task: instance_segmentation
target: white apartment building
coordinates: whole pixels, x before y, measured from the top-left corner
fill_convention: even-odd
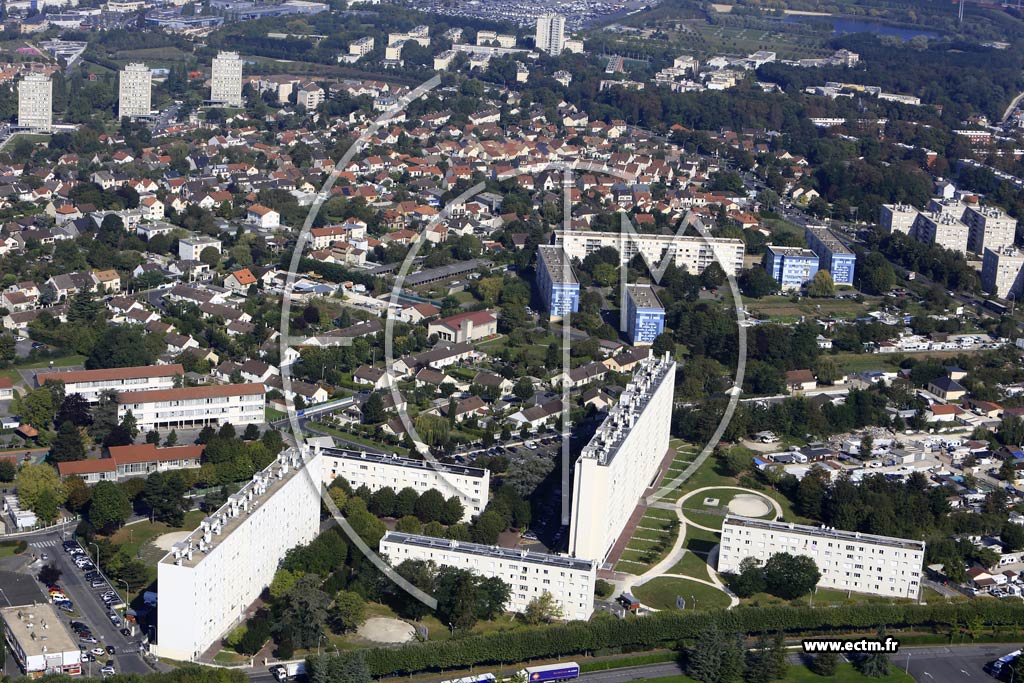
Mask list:
[[[638,254],[642,254],[653,267],[657,267],[668,254],[672,255],[676,267],[685,267],[691,274],[700,274],[716,260],[727,275],[735,275],[743,268],[744,246],[742,240],[726,238],[706,238],[698,236],[684,236],[629,233],[624,235],[618,232],[574,231],[555,231],[555,244],[562,246],[569,257],[582,260],[588,255],[604,247],[611,247],[617,250],[625,264]]]
[[[297,93],[296,102],[308,111],[314,111],[325,99],[325,90],[315,83],[310,82],[302,85]]]
[[[29,73],[18,83],[18,126],[34,131],[48,132],[52,130],[52,83],[49,77],[41,74]]]
[[[497,32],[488,30],[482,30],[477,32],[476,41],[476,45],[480,46],[489,45],[496,43],[499,47],[506,48],[514,48],[516,45],[516,36],[507,34],[498,34]]]
[[[917,219],[919,212],[916,208],[909,205],[903,204],[887,204],[880,207],[880,224],[887,233],[891,234],[895,232],[900,232],[908,235]]]
[[[349,55],[356,56],[364,56],[370,53],[374,49],[375,41],[373,36],[367,36],[356,40],[349,44]]]
[[[950,250],[966,253],[967,249],[969,229],[967,225],[960,220],[955,212],[945,211],[927,211],[918,213],[917,218],[911,230],[911,234],[917,241],[927,244],[934,244]]]
[[[926,543],[919,541],[825,528],[728,515],[723,524],[718,563],[719,573],[737,573],[744,558],[752,557],[762,564],[775,554],[783,552],[812,557],[822,575],[818,587],[903,598],[918,598]]]
[[[433,67],[435,71],[440,71],[447,70],[457,54],[455,50],[445,50],[433,57]]]
[[[34,679],[48,674],[77,676],[82,674],[82,652],[78,645],[77,638],[73,636],[55,606],[43,602],[31,605],[0,607],[0,617],[3,623],[3,633],[8,649],[25,675]]]
[[[211,103],[225,105],[231,107],[242,107],[242,83],[243,63],[241,58],[237,52],[221,51],[212,61],[211,84]]]
[[[120,117],[129,117],[148,116],[151,111],[151,97],[152,73],[146,65],[141,63],[133,63],[128,65],[120,72],[118,113]]]
[[[237,427],[252,424],[261,425],[265,420],[265,385],[256,383],[244,384],[214,385],[123,393],[118,395],[118,420],[123,419],[130,411],[135,418],[140,431],[180,428],[199,427],[229,423]]]
[[[191,260],[195,261],[199,260],[203,250],[209,247],[215,248],[218,253],[222,253],[222,244],[221,240],[206,236],[200,235],[179,240],[178,245],[179,258],[183,260]]]
[[[565,36],[564,38],[565,16],[554,13],[547,13],[537,17],[536,23],[535,44],[537,49],[553,56],[559,55],[564,48]]]
[[[140,366],[91,370],[60,372],[44,372],[36,375],[36,383],[40,387],[53,382],[63,382],[65,394],[78,394],[91,403],[97,403],[101,393],[110,389],[119,393],[173,389],[175,377],[183,376],[186,372],[181,364],[170,364],[166,365]]]
[[[158,564],[159,604],[155,651],[160,657],[188,661],[194,660],[244,619],[246,611],[271,582],[281,560],[291,548],[311,542],[319,533],[320,491],[320,460],[314,456],[304,462],[297,450],[289,449],[281,454],[275,462],[260,472],[186,538],[177,544]]]
[[[981,278],[982,288],[990,294],[1003,299],[1012,298],[1019,301],[1024,288],[1024,252],[1012,246],[1007,246],[999,249],[993,249],[985,248],[983,256]]]
[[[998,207],[982,206],[967,204],[965,208],[961,220],[969,226],[968,245],[968,250],[977,254],[983,254],[986,249],[998,250],[1007,247],[1013,247],[1015,240],[1017,225],[1017,220]]]
[[[490,471],[486,469],[405,458],[396,455],[371,453],[316,446],[315,453],[322,456],[321,471],[325,485],[329,485],[336,477],[341,476],[354,488],[365,485],[373,492],[390,486],[396,493],[409,486],[421,494],[430,489],[437,489],[446,499],[456,495],[464,505],[464,521],[468,521],[482,512],[488,503]]]
[[[388,531],[380,542],[379,552],[394,566],[406,560],[419,560],[432,562],[439,566],[447,566],[470,570],[483,576],[500,578],[510,586],[510,601],[506,609],[513,612],[523,612],[531,601],[547,591],[563,610],[563,618],[567,620],[587,620],[592,616],[597,565],[593,561],[507,548]]]
[[[667,356],[643,359],[637,364],[631,381],[583,451],[575,466],[569,548],[570,554],[577,558],[603,562],[618,538],[643,494],[655,481],[669,447],[669,431],[673,401],[676,364]]]
[[[404,33],[400,32],[388,33],[388,45],[392,45],[399,42],[414,41],[424,47],[428,47],[430,44],[429,27],[425,25],[418,25],[409,31]]]

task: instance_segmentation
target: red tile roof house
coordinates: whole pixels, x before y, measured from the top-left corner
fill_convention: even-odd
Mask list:
[[[88,483],[94,483],[105,480],[116,480],[127,477],[144,476],[157,471],[161,472],[189,468],[196,468],[200,466],[205,447],[201,445],[191,445],[163,448],[159,448],[152,443],[108,448],[111,457],[58,463],[58,470],[62,478],[75,475],[82,477]]]
[[[428,326],[428,336],[437,335],[438,340],[458,343],[463,342],[470,342],[497,334],[497,319],[490,311],[474,311],[452,316],[431,322]]]

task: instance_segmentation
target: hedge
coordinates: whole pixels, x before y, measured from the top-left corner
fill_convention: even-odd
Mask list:
[[[720,629],[736,630],[749,635],[781,630],[793,634],[822,634],[872,630],[883,625],[890,628],[923,627],[955,627],[970,624],[1024,626],[1024,604],[1001,601],[974,601],[965,603],[945,603],[932,605],[902,604],[883,605],[869,604],[822,608],[784,606],[750,607],[702,612],[664,611],[648,616],[623,619],[605,618],[467,637],[453,640],[410,644],[396,648],[377,648],[361,650],[374,677],[405,675],[420,672],[446,670],[482,665],[505,665],[537,659],[578,655],[608,648],[649,649],[695,638],[715,622]],[[314,680],[320,657],[309,657],[309,669]],[[352,657],[351,652],[322,657]]]

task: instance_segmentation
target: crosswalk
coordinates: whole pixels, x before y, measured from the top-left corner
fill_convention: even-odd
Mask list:
[[[56,539],[51,539],[49,540],[33,542],[29,543],[29,546],[35,548],[42,548],[51,547],[56,545],[60,542]]]

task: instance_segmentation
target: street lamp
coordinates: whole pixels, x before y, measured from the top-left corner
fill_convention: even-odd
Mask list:
[[[98,569],[100,565],[99,556],[99,546],[95,542],[88,544],[91,546],[96,548],[96,557],[95,562]]]
[[[318,657],[321,653],[321,644],[324,637],[324,635],[321,631],[318,638],[317,653]]]
[[[910,659],[912,652],[908,650],[907,655],[907,660],[905,670],[905,674],[906,672],[909,676],[909,665]]]
[[[125,595],[125,606],[124,611],[126,617],[127,615],[128,604],[130,599],[129,595],[130,593],[130,588],[128,583],[122,579],[117,579],[118,582],[124,585],[126,590]]]

